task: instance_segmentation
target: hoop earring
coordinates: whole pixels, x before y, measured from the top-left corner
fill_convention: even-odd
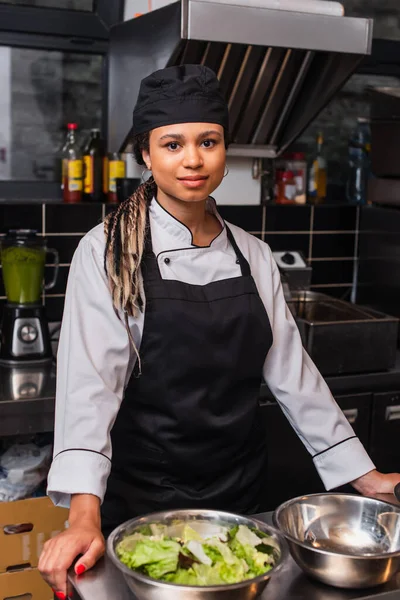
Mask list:
[[[229,169],[226,165],[226,171],[223,176],[225,178],[229,173]]]

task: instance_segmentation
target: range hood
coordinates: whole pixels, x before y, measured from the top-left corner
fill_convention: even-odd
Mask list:
[[[205,64],[216,72],[229,104],[232,144],[228,152],[232,155],[274,158],[282,153],[302,132],[343,85],[366,54],[371,52],[372,20],[340,16],[330,16],[197,0],[181,0],[111,28],[109,71],[108,136],[111,151],[129,151],[132,112],[138,93],[141,79],[155,70],[185,63]]]

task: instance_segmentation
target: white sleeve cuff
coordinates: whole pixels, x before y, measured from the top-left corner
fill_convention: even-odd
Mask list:
[[[70,499],[72,494],[91,494],[97,496],[103,502],[107,484],[107,480],[111,469],[111,461],[105,456],[99,453],[85,450],[66,450],[57,455],[54,459],[49,473],[48,480],[47,494],[55,505],[67,508],[70,506]]]
[[[358,478],[375,469],[375,466],[360,441],[357,437],[353,437],[336,445],[329,449],[313,457],[314,463],[326,489],[330,490],[348,483]]]

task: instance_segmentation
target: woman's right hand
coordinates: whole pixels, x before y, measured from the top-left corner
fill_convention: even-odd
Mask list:
[[[40,558],[38,567],[43,577],[53,590],[57,597],[63,600],[68,596],[67,577],[67,572],[74,561],[79,555],[83,555],[77,562],[75,566],[75,572],[80,575],[95,565],[95,564],[104,553],[105,548],[105,544],[103,536],[99,527],[91,522],[81,522],[77,521],[70,528],[44,543],[44,548]]]
[[[83,496],[73,497],[69,518],[70,524],[68,529],[46,542],[40,558],[38,567],[43,577],[53,590],[57,597],[63,600],[69,595],[70,589],[67,583],[67,572],[76,558],[81,555],[74,568],[76,573],[80,575],[94,566],[104,553],[105,549],[105,541],[100,529],[99,502],[96,497],[94,509],[86,510],[93,499]]]

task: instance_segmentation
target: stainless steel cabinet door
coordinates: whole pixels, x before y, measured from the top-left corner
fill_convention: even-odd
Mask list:
[[[378,469],[384,472],[400,472],[400,392],[374,393],[372,417],[370,454]]]
[[[265,509],[271,510],[287,499],[300,495],[324,491],[324,487],[315,468],[311,457],[294,431],[278,405],[275,401],[267,401],[262,405],[266,415],[265,419],[268,445],[268,465],[267,469],[268,487],[265,502]],[[342,396],[335,398],[351,423],[356,433],[367,449],[369,444],[369,437],[372,401],[372,394],[367,393],[348,396]]]

